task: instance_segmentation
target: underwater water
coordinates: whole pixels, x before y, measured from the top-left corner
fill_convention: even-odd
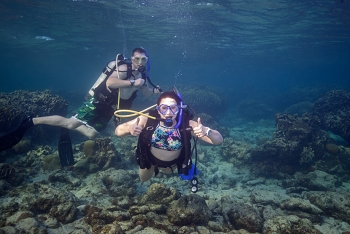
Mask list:
[[[230,91],[229,87],[248,90],[256,87],[267,90],[286,89],[299,85],[311,86],[319,84],[341,84],[345,89],[348,84],[349,64],[350,5],[346,0],[319,1],[211,1],[140,1],[89,1],[85,0],[73,1],[27,1],[16,0],[2,2],[0,6],[1,16],[1,85],[0,91],[7,92],[19,89],[65,89],[88,90],[107,62],[114,59],[116,54],[123,53],[129,57],[132,49],[141,45],[147,49],[151,59],[151,76],[154,82],[161,85],[186,84],[201,83],[216,86],[226,91]]]
[[[344,202],[350,198],[349,168],[333,164],[330,149],[322,159],[307,167],[298,161],[295,165],[280,169],[288,175],[257,172],[245,158],[255,148],[272,138],[276,129],[275,114],[279,112],[303,113],[326,92],[333,90],[350,90],[350,0],[216,0],[210,1],[168,0],[4,0],[0,2],[0,92],[9,93],[18,90],[40,91],[49,90],[55,93],[73,92],[84,95],[96,80],[107,63],[120,53],[129,58],[133,48],[141,46],[149,52],[151,68],[150,75],[154,83],[168,89],[175,85],[182,91],[188,92],[188,86],[213,90],[221,95],[223,106],[199,107],[199,111],[211,114],[227,131],[225,137],[230,139],[221,148],[199,145],[200,196],[205,198],[213,214],[220,218],[210,220],[225,228],[219,230],[209,225],[208,229],[214,233],[242,229],[255,233],[271,233],[269,224],[278,217],[285,217],[291,225],[292,234],[299,227],[301,218],[310,220],[309,233],[344,233],[350,231],[350,204],[336,204],[334,210],[328,210],[326,205],[315,202],[313,189],[328,198],[329,193],[341,194]],[[34,148],[29,152],[17,152],[8,157],[6,163],[12,163],[22,172],[35,165],[27,175],[27,184],[36,183],[43,187],[51,172],[50,183],[61,193],[60,189],[67,190],[77,198],[76,206],[91,205],[107,210],[113,205],[129,210],[132,199],[141,197],[153,183],[163,183],[178,190],[185,195],[189,194],[188,184],[178,178],[163,175],[141,184],[138,179],[136,163],[127,164],[131,160],[135,144],[133,140],[116,139],[113,133],[114,127],[111,123],[101,136],[112,138],[119,156],[125,156],[117,168],[132,177],[120,177],[121,182],[126,181],[136,181],[128,184],[133,192],[107,187],[109,174],[119,177],[112,169],[82,173],[80,168],[75,176],[71,171],[56,172],[41,168],[40,157],[51,156],[57,153],[57,141],[48,142],[45,150]],[[265,221],[264,228],[250,230],[247,226],[237,226],[222,205],[222,212],[216,212],[225,197],[252,205]],[[19,194],[24,204],[34,204],[28,197],[33,191],[26,188],[23,193],[15,182],[8,186],[0,176],[0,199],[4,204],[1,210],[7,210],[17,194],[9,192],[11,187]],[[337,157],[350,161],[349,142],[329,131],[330,139],[340,147]],[[85,139],[72,132],[75,156],[78,162],[84,158],[83,146]],[[84,214],[64,222],[55,217],[61,225],[43,224],[52,233],[60,233],[59,226],[88,216],[89,212],[80,208]],[[66,97],[70,103],[69,112],[73,111],[83,101],[83,97],[74,99],[71,95]],[[0,228],[11,226],[12,220],[0,215]],[[305,185],[300,182],[306,174],[317,183]],[[98,233],[103,229],[88,222],[94,231],[82,228],[87,233]],[[140,110],[148,106],[138,99],[133,107]],[[124,231],[131,230],[137,225],[119,224]],[[319,153],[316,149],[308,151],[306,145],[300,154]],[[78,230],[80,223],[70,226],[64,226],[65,230]],[[32,209],[33,214],[27,215],[42,220]],[[164,211],[149,210],[164,216]],[[100,185],[100,175],[107,188]],[[300,188],[303,192],[288,192]],[[16,225],[17,230],[22,230],[23,226]],[[253,167],[266,168],[253,163]],[[106,218],[104,224],[112,225]],[[62,176],[63,180],[55,179]]]

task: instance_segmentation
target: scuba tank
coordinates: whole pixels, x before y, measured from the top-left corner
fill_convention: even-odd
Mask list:
[[[86,95],[85,94],[85,99],[88,100],[92,97],[93,97],[95,93],[94,92],[97,87],[102,83],[104,82],[108,75],[106,73],[102,72],[102,73],[91,88],[90,89]],[[107,66],[105,69],[107,70],[107,69],[108,65]]]
[[[119,64],[120,61],[122,61],[126,60],[123,54],[117,54],[116,59],[116,63],[112,66],[114,67],[109,67],[109,64],[114,61],[109,62],[105,68],[103,70],[101,74],[94,84],[90,89],[86,95],[85,94],[85,99],[88,100],[95,95],[95,89],[105,81],[114,71],[115,69],[118,73],[117,69],[116,64]],[[119,78],[119,73],[118,76]]]

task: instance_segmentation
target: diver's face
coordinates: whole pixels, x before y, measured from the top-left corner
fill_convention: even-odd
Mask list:
[[[132,60],[132,64],[133,64],[135,68],[137,68],[141,66],[143,66],[147,63],[148,59],[148,58],[144,53],[140,53],[136,51],[133,55],[131,59]]]
[[[161,117],[162,118],[167,119],[165,118],[170,118],[174,121],[179,111],[179,108],[175,100],[171,98],[163,98],[160,102],[159,106],[157,108],[158,112]]]

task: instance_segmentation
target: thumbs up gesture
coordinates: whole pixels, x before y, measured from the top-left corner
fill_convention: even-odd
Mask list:
[[[205,136],[205,128],[202,124],[200,118],[198,118],[197,122],[197,126],[193,128],[193,131],[196,136],[201,138],[201,137]]]
[[[139,126],[140,117],[138,117],[135,121],[135,123],[130,125],[129,127],[129,131],[131,135],[135,136],[139,136],[142,130],[142,128],[143,127]]]

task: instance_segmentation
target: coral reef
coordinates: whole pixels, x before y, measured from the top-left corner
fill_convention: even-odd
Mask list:
[[[310,163],[313,159],[315,156],[314,151],[311,146],[306,146],[305,148],[304,146],[300,155],[300,159],[299,161],[300,165]]]
[[[178,89],[181,90],[181,95],[186,104],[190,106],[198,113],[206,113],[215,116],[220,112],[224,111],[227,106],[227,99],[222,92],[217,91],[207,86],[201,84],[196,86],[179,86]]]
[[[9,185],[0,182],[0,194],[10,196],[0,205],[3,211],[0,215],[0,232],[22,233],[26,230],[37,233],[65,233],[66,229],[79,233],[219,233],[323,233],[320,225],[325,224],[323,216],[328,215],[348,223],[349,210],[347,202],[349,194],[344,192],[335,195],[336,186],[337,180],[333,175],[317,170],[305,174],[298,172],[293,176],[282,181],[283,187],[279,187],[280,182],[261,177],[257,178],[248,170],[244,176],[233,167],[227,168],[228,172],[216,169],[211,169],[212,176],[201,167],[203,186],[197,194],[186,194],[187,185],[175,178],[155,178],[144,193],[139,191],[144,185],[138,184],[138,175],[136,171],[127,169],[118,169],[114,166],[104,169],[103,162],[97,171],[86,169],[84,173],[75,169],[76,165],[70,168],[51,171],[47,178],[35,182]],[[23,176],[33,175],[32,167],[39,172],[43,159],[57,156],[52,148],[45,146],[27,153],[27,160],[21,159],[16,170]],[[96,153],[87,160],[89,166],[103,160],[106,166],[109,160],[101,159],[90,159],[102,153],[115,157],[116,151],[114,145],[109,138],[97,138],[96,143]],[[77,164],[87,159],[84,152],[84,142],[74,146]],[[205,181],[220,174],[224,174],[217,183]],[[216,184],[225,184],[230,186],[213,188]],[[171,186],[155,181],[167,181]],[[227,196],[222,196],[222,191],[226,191]],[[347,150],[340,147],[340,153]],[[331,196],[335,201],[329,203]],[[236,174],[238,178],[229,178]],[[21,201],[20,205],[14,201]]]
[[[14,172],[14,167],[7,163],[0,163],[0,179],[7,178],[11,176]]]
[[[74,171],[80,174],[84,175],[90,173],[95,172],[100,169],[105,170],[111,167],[119,168],[123,165],[117,162],[121,161],[120,156],[113,143],[109,137],[104,138],[99,138],[95,139],[92,144],[89,140],[88,144],[85,142],[73,148],[78,152],[82,152],[84,155],[84,159],[77,162],[74,166]]]
[[[294,215],[291,215],[287,216],[277,216],[273,218],[268,220],[264,223],[263,232],[265,234],[272,234],[293,233],[300,233],[317,234],[321,234],[322,232],[314,228],[312,223],[307,219],[301,219]]]
[[[167,185],[163,184],[156,183],[151,185],[147,191],[141,198],[138,203],[139,205],[143,205],[151,203],[156,204],[168,204],[174,200],[178,199],[180,196],[178,192],[172,188],[166,188],[166,186]]]
[[[350,175],[350,148],[334,140],[330,134],[320,129],[322,117],[306,114],[300,117],[287,114],[277,114],[276,119],[276,129],[271,122],[246,123],[242,126],[234,126],[222,145],[213,147],[202,144],[198,145],[200,159],[197,165],[199,171],[198,180],[198,191],[195,195],[190,192],[191,183],[182,179],[175,173],[167,175],[161,172],[149,181],[140,183],[134,154],[137,137],[118,138],[109,136],[95,139],[93,148],[88,149],[92,142],[77,141],[73,147],[76,164],[69,167],[61,168],[58,161],[57,150],[57,139],[51,142],[50,146],[43,143],[39,146],[33,143],[31,150],[15,153],[0,165],[0,233],[165,233],[233,233],[237,234],[260,233],[267,234],[298,233],[347,233],[350,229]],[[201,114],[203,121],[213,121],[208,114]]]
[[[28,116],[44,116],[57,115],[66,116],[67,112],[68,102],[60,96],[54,95],[48,90],[31,92],[23,90],[19,90],[9,93],[0,93],[0,114],[1,112],[0,125],[1,135],[6,133],[16,128],[21,121]],[[39,145],[57,138],[58,131],[57,127],[55,127],[44,125],[39,125],[29,129],[26,133],[24,138],[8,152],[8,155],[28,151],[32,145]]]
[[[11,148],[17,153],[21,153],[29,151],[31,147],[31,140],[26,138],[24,139],[23,139],[18,143]]]
[[[312,114],[316,115],[320,118],[321,122],[321,126],[324,130],[328,130],[340,136],[344,139],[350,144],[350,94],[343,90],[333,90],[328,92],[320,98],[315,102],[312,108]]]
[[[60,167],[60,160],[58,155],[56,154],[50,154],[43,157],[43,162],[44,162],[43,166],[43,170],[52,170],[59,169]]]
[[[347,148],[342,146],[340,147],[339,148],[339,154],[338,152],[337,157],[339,161],[339,163],[344,171],[349,171],[350,169],[350,148]]]
[[[250,145],[244,142],[238,141],[228,137],[229,138],[224,138],[224,142],[220,148],[220,154],[223,160],[236,164],[241,164],[249,161],[250,159],[250,151],[252,148]]]
[[[229,210],[227,214],[229,218],[229,221],[238,229],[244,229],[250,232],[260,232],[263,226],[263,220],[259,214],[254,208],[249,205],[245,204],[241,204],[237,203],[232,206]]]
[[[307,199],[313,204],[321,209],[322,211],[331,216],[342,220],[348,222],[350,222],[350,209],[349,211],[350,203],[350,197],[348,193],[328,191],[323,192],[319,192],[311,191],[306,193]]]
[[[72,222],[76,219],[78,210],[77,209],[78,204],[78,200],[72,193],[66,192],[60,190],[44,184],[36,184],[32,189],[34,194],[39,194],[39,196],[35,198],[35,200],[30,203],[29,209],[35,214],[49,214],[51,218],[56,218],[60,222],[64,223],[68,223]]]
[[[168,218],[170,222],[176,225],[188,225],[193,223],[196,224],[202,224],[206,225],[209,221],[211,217],[211,213],[203,198],[195,194],[192,194],[188,196],[183,196],[179,199],[171,203],[168,208],[166,213]]]
[[[277,128],[273,136],[273,139],[267,141],[251,151],[251,157],[256,162],[266,162],[268,163],[259,169],[265,173],[269,173],[269,171],[275,174],[279,172],[278,167],[308,165],[312,162],[323,157],[324,153],[324,146],[329,140],[329,136],[323,131],[319,129],[320,122],[317,116],[312,116],[306,113],[301,117],[294,116],[287,114],[276,114],[276,124]],[[274,168],[270,167],[274,164]]]
[[[56,95],[51,94],[50,90],[31,92],[23,90],[18,90],[10,93],[0,93],[0,111],[2,114],[0,120],[0,129],[5,132],[9,131],[13,128],[25,117],[29,115],[34,116],[40,116],[57,115],[66,116],[67,112],[68,102],[61,97]]]
[[[113,169],[110,169],[106,170],[106,175],[102,177],[102,181],[106,188],[109,194],[113,197],[119,197],[127,195],[127,196],[131,196],[135,195],[135,190],[136,190],[135,186],[133,182],[135,178],[126,171],[121,169],[117,170]]]

